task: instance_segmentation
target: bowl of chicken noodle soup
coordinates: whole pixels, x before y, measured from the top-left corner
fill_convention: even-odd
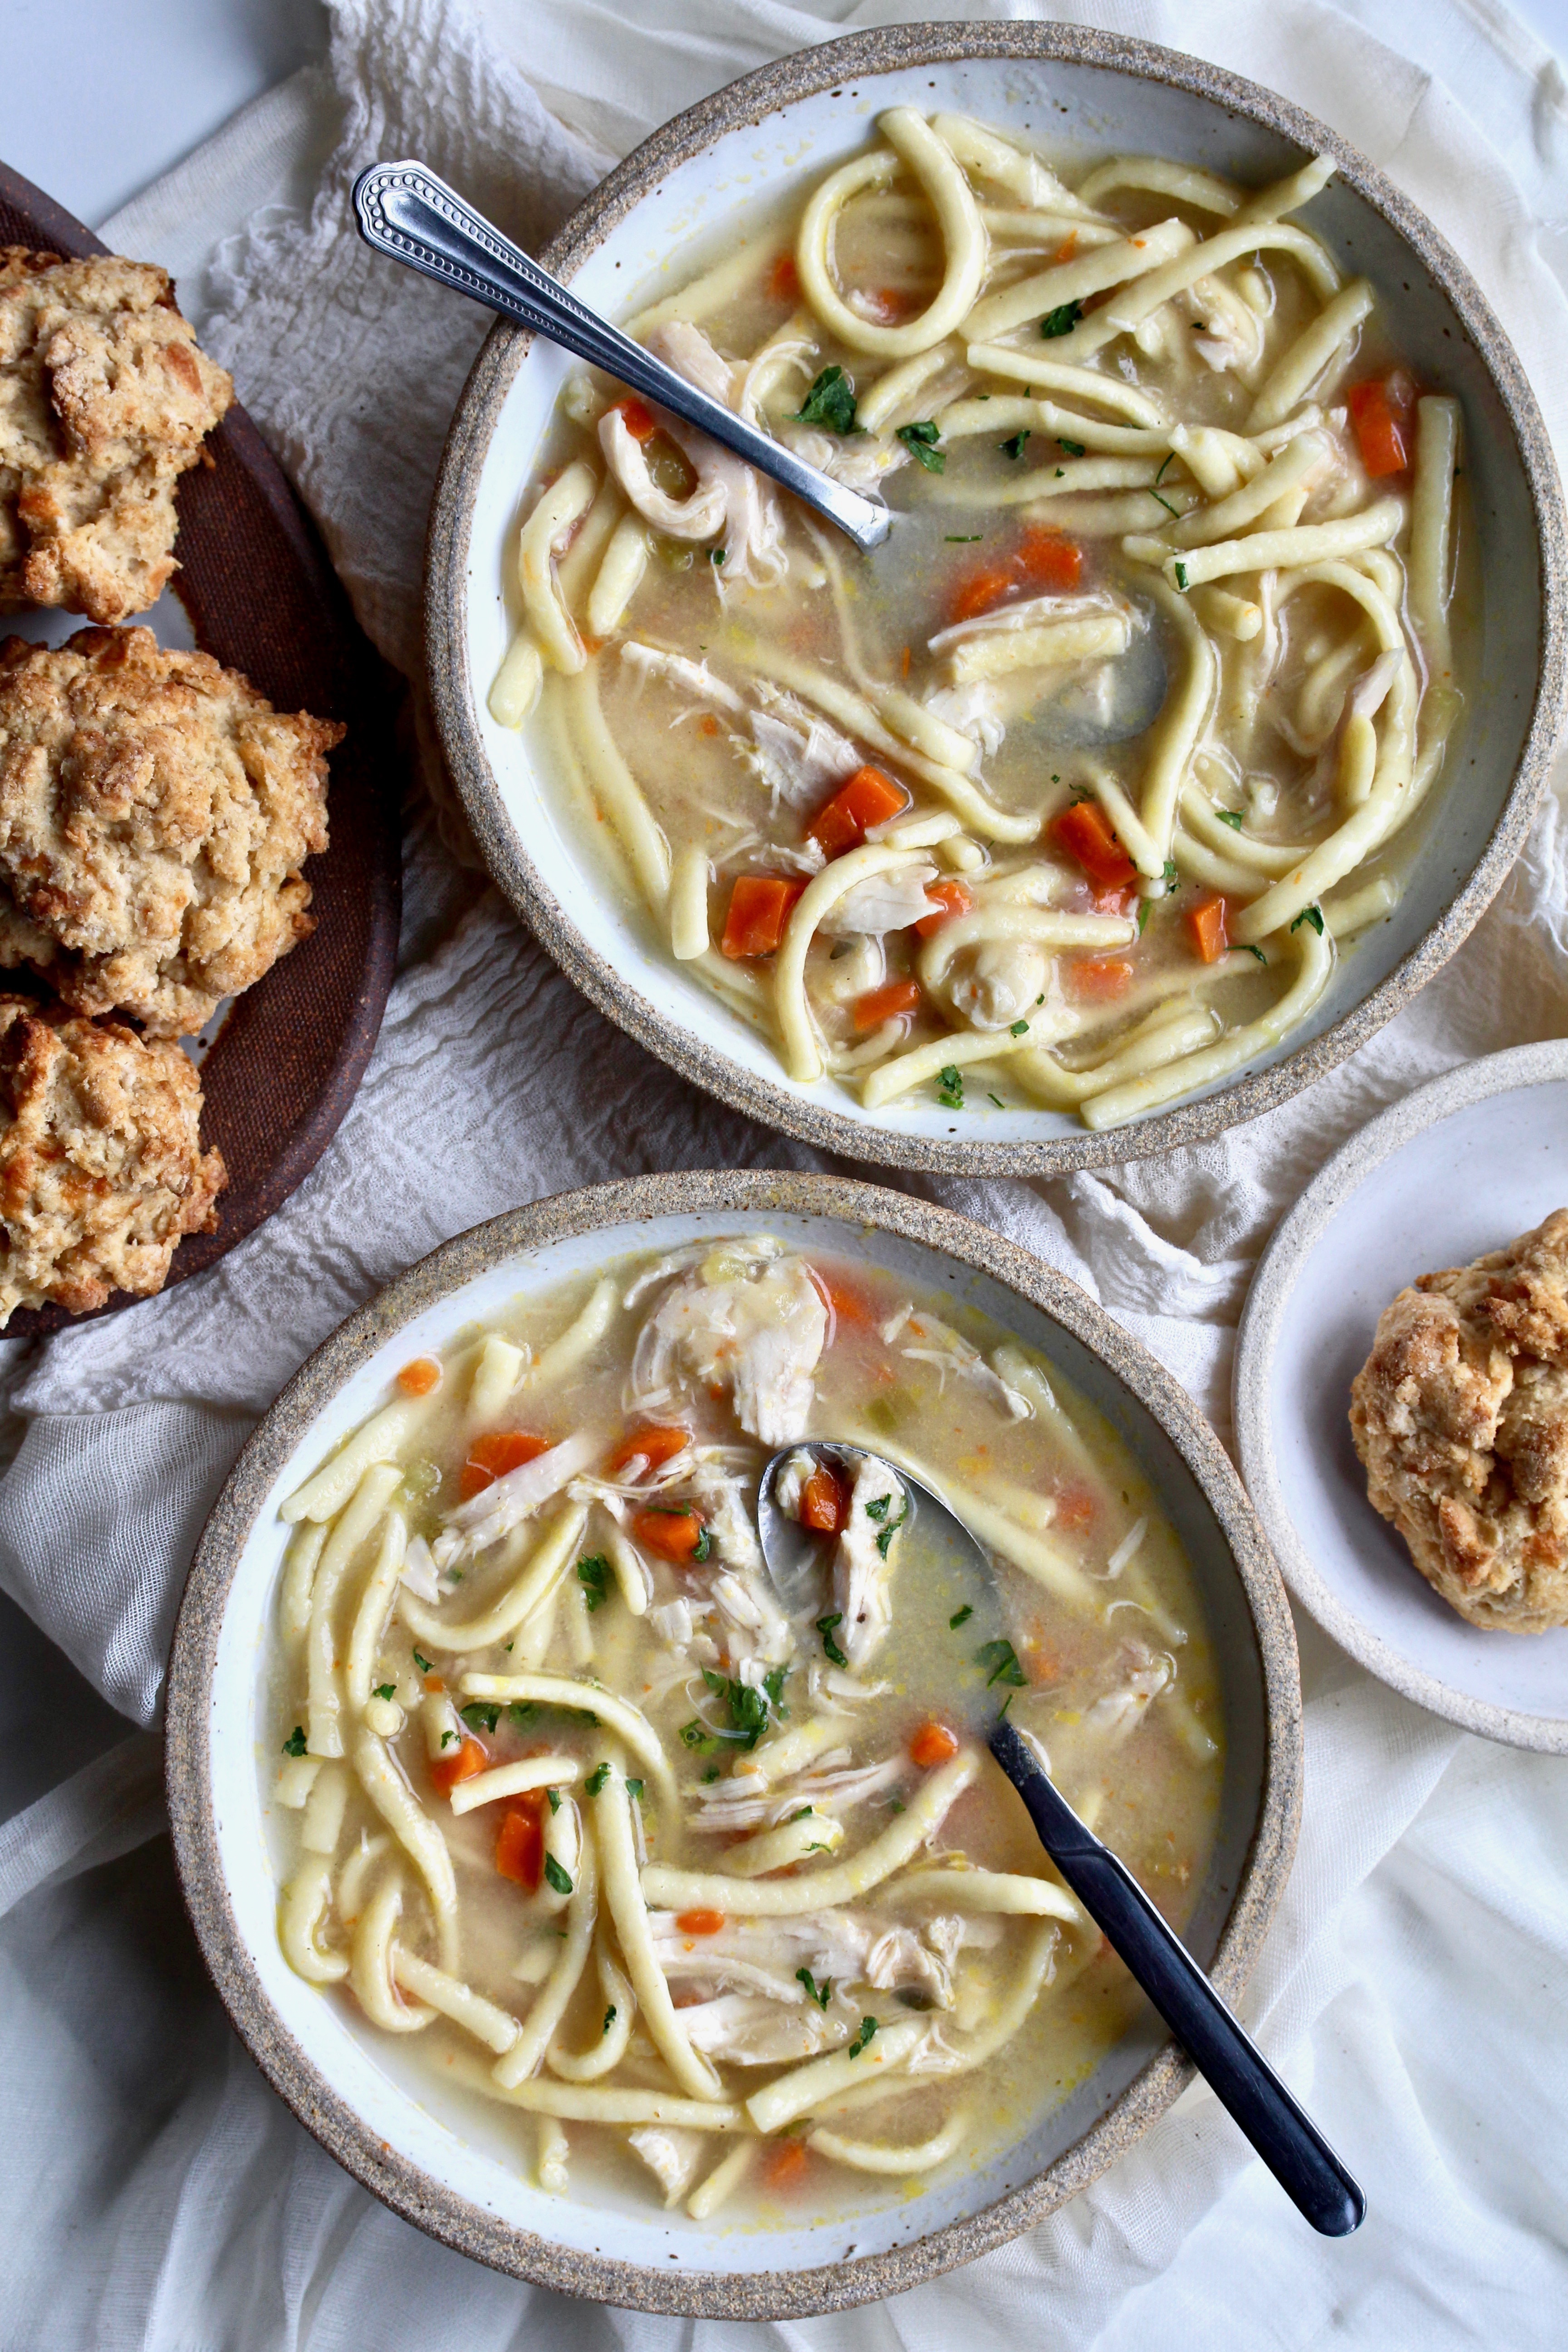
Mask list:
[[[1072,1285],[992,1234],[926,1204],[836,1179],[720,1174],[609,1185],[518,1213],[447,1245],[344,1326],[283,1393],[246,1450],[203,1538],[175,1638],[169,1712],[170,1784],[180,1870],[206,1958],[237,2025],[272,2081],[333,2155],[409,2219],[500,2268],[619,2303],[736,2316],[823,2309],[890,2293],[1025,2229],[1105,2168],[1176,2095],[1186,2065],[1050,1866],[962,1703],[984,1691],[1047,1747],[1057,1779],[1235,1998],[1289,1870],[1299,1802],[1300,1726],[1294,1645],[1278,1575],[1226,1456],[1182,1391]],[[943,1496],[985,1546],[1005,1633],[954,1589],[903,1474]],[[763,1568],[756,1517],[760,1472],[782,1450],[777,1501],[816,1538],[807,1591],[785,1606]]]
[[[1328,130],[1262,90],[1171,54],[1069,27],[909,27],[823,47],[748,79],[670,125],[605,182],[545,257],[578,291],[685,376],[893,511],[891,540],[870,559],[694,430],[505,324],[486,343],[455,421],[433,519],[426,601],[437,710],[448,758],[490,867],[575,981],[625,1027],[730,1101],[826,1146],[918,1165],[1044,1169],[1127,1158],[1212,1132],[1282,1097],[1368,1035],[1453,950],[1518,850],[1554,736],[1562,689],[1557,478],[1534,400],[1479,291],[1424,217]]]

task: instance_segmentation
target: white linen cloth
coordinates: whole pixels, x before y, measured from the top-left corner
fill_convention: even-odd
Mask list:
[[[947,2347],[1208,2346],[1562,2344],[1568,2164],[1568,1844],[1563,1765],[1469,1739],[1370,1681],[1306,1626],[1308,1801],[1299,1863],[1246,2005],[1254,2030],[1365,2182],[1372,2216],[1346,2244],[1313,2239],[1200,2084],[1106,2178],[1030,2238],[888,2305],[812,2323],[729,2330],[585,2307],[486,2273],[394,2219],[331,2164],[253,2073],[199,1971],[156,1828],[155,1737],[140,1730],[0,1830],[0,2241],[8,2253],[0,2347]],[[347,225],[348,184],[375,156],[420,153],[522,242],[538,247],[616,152],[731,74],[836,32],[913,16],[1066,16],[1193,49],[1280,89],[1335,123],[1405,185],[1464,254],[1500,310],[1568,448],[1568,189],[1563,79],[1533,38],[1490,0],[1429,0],[1418,12],[1321,0],[1110,0],[1082,8],[679,0],[331,0],[331,60],[280,87],[104,227],[111,246],[174,267],[190,311],[318,518],[364,626],[418,693],[422,530],[447,419],[488,321],[467,303],[367,256]],[[307,1351],[386,1277],[478,1218],[580,1182],[658,1167],[813,1164],[811,1155],[680,1085],[581,1002],[418,805],[411,814],[403,963],[369,1075],[333,1145],[289,1204],[205,1278],[44,1346],[0,1341],[0,1381],[21,1445],[0,1487],[0,1580],[123,1715],[154,1725],[169,1630],[195,1533],[252,1422]],[[1226,1433],[1233,1329],[1252,1265],[1278,1215],[1336,1145],[1381,1106],[1454,1062],[1568,1026],[1568,827],[1553,801],[1500,901],[1443,976],[1343,1070],[1269,1118],[1165,1160],[1057,1182],[936,1182],[924,1189],[1062,1265],[1163,1357]]]

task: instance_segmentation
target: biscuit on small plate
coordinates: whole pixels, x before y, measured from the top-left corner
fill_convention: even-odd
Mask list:
[[[94,1023],[17,996],[3,996],[0,1006],[0,1329],[16,1307],[57,1304],[76,1314],[100,1307],[116,1289],[142,1296],[160,1290],[181,1237],[215,1227],[215,1200],[227,1180],[220,1153],[202,1150],[197,1138],[203,1090],[195,1066],[178,1044],[142,1038],[121,1023]]]
[[[1462,1267],[1424,1275],[1397,1295],[1379,1318],[1371,1356],[1352,1383],[1352,1430],[1374,1507],[1403,1536],[1415,1565],[1446,1601],[1474,1625],[1527,1633],[1568,1623],[1568,1210],[1559,1210],[1535,1230]]]
[[[73,1011],[91,1015],[117,1009],[134,1015],[153,1036],[197,1033],[224,999],[249,986],[313,928],[303,860],[327,848],[325,755],[345,732],[339,723],[278,712],[244,677],[204,653],[163,650],[143,628],[82,630],[53,651],[14,637],[0,644],[0,967],[31,966]]]
[[[0,610],[29,604],[64,607],[101,623],[116,622],[153,605],[176,567],[174,487],[233,400],[232,379],[198,349],[193,331],[178,310],[166,271],[111,255],[71,260],[20,247],[0,247]]]

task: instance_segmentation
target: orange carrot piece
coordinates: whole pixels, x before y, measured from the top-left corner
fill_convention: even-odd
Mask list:
[[[865,1033],[878,1028],[887,1020],[916,1011],[921,1003],[922,992],[919,983],[911,977],[889,982],[863,995],[854,1003],[852,1018],[856,1031]]]
[[[910,794],[877,769],[868,765],[859,768],[817,812],[805,829],[806,837],[816,840],[828,857],[834,857],[859,845],[872,827],[888,822],[910,805]]]
[[[709,1548],[708,1529],[700,1515],[690,1509],[662,1509],[650,1507],[636,1514],[632,1521],[632,1535],[649,1551],[678,1565],[706,1559]]]
[[[652,410],[636,394],[626,397],[618,405],[628,433],[638,442],[646,442],[658,431],[658,421]]]
[[[802,2185],[811,2168],[811,2153],[802,2140],[791,2138],[784,2141],[768,2157],[763,2172],[766,2188],[776,2192],[791,2190]]]
[[[646,1471],[660,1467],[691,1444],[691,1434],[686,1428],[675,1425],[649,1425],[632,1433],[623,1439],[611,1455],[607,1467],[608,1475],[616,1475],[638,1456],[643,1457]]]
[[[1015,548],[1000,561],[984,563],[961,579],[949,608],[950,621],[956,623],[981,617],[1020,593],[1063,593],[1078,586],[1083,560],[1080,547],[1058,530],[1043,524],[1028,525]]]
[[[973,911],[973,896],[963,883],[948,878],[927,886],[926,894],[928,901],[936,901],[941,909],[918,920],[913,927],[917,934],[923,937],[931,936],[945,921]]]
[[[499,1874],[533,1893],[542,1882],[543,1860],[543,1790],[511,1801],[499,1827],[495,1853],[495,1867]]]
[[[1091,1524],[1099,1510],[1099,1499],[1093,1488],[1084,1482],[1068,1479],[1057,1483],[1054,1491],[1057,1505],[1056,1524],[1065,1528],[1081,1528]]]
[[[950,1760],[958,1751],[958,1739],[948,1727],[935,1721],[931,1721],[922,1726],[910,1740],[909,1751],[912,1763],[922,1769],[930,1769]]]
[[[769,275],[768,291],[772,299],[781,303],[796,303],[800,300],[801,288],[797,267],[793,252],[786,251],[778,256]]]
[[[439,1793],[447,1795],[458,1784],[487,1769],[489,1762],[489,1754],[478,1739],[465,1735],[459,1747],[436,1759],[430,1765],[431,1780]]]
[[[531,1461],[548,1450],[548,1441],[521,1431],[489,1432],[475,1440],[461,1471],[459,1485],[460,1500],[468,1501],[489,1486],[500,1477]]]
[[[1194,952],[1205,963],[1216,962],[1228,950],[1226,902],[1222,895],[1212,894],[1186,909],[1185,923]]]
[[[1055,845],[1076,861],[1093,882],[1103,887],[1123,887],[1135,880],[1137,871],[1099,803],[1085,799],[1060,812],[1051,822],[1048,835]]]
[[[1108,956],[1079,959],[1068,967],[1068,984],[1079,998],[1093,1001],[1110,1001],[1122,994],[1133,977],[1133,966],[1126,956]]]
[[[757,958],[774,953],[781,942],[790,913],[806,887],[802,879],[768,875],[738,877],[733,886],[721,945],[722,953],[732,961]]]
[[[1414,404],[1415,385],[1403,374],[1384,380],[1364,382],[1350,388],[1346,397],[1364,469],[1374,479],[1405,471],[1408,465],[1411,414]]]
[[[828,1465],[821,1462],[803,1484],[800,1499],[800,1524],[815,1532],[837,1536],[847,1521],[850,1497],[844,1484]]]
[[[428,1358],[415,1359],[403,1366],[396,1376],[396,1384],[406,1395],[421,1397],[431,1393],[439,1386],[442,1377],[442,1367],[436,1360]]]
[[[725,1915],[714,1909],[697,1908],[678,1915],[676,1924],[678,1930],[685,1935],[705,1937],[719,1934],[726,1925]]]
[[[815,1275],[816,1281],[840,1324],[869,1327],[878,1320],[875,1307],[868,1296],[840,1276],[824,1274],[818,1267]]]

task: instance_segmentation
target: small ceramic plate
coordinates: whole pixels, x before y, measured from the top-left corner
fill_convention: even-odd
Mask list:
[[[1568,1201],[1568,1043],[1551,1042],[1502,1052],[1448,1073],[1384,1113],[1330,1161],[1280,1226],[1257,1270],[1242,1321],[1233,1377],[1236,1430],[1243,1476],[1294,1594],[1344,1650],[1389,1685],[1470,1730],[1521,1747],[1568,1754],[1568,1629],[1531,1636],[1472,1628],[1417,1573],[1401,1539],[1372,1507],[1348,1423],[1351,1383],[1369,1352],[1378,1316],[1399,1289],[1425,1272],[1465,1264],[1537,1225]]]

